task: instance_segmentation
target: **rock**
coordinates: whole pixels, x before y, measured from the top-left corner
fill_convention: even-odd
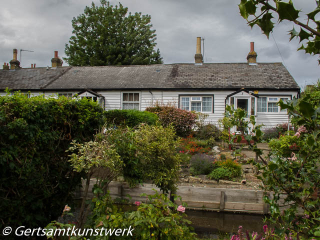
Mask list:
[[[237,182],[230,181],[224,180],[220,180],[219,183],[220,184],[235,185],[241,185],[241,183]]]
[[[201,181],[202,183],[202,179],[195,177],[190,176],[188,179],[189,181],[189,183],[199,183]]]
[[[217,184],[219,183],[215,180],[204,180],[203,183],[208,184]]]
[[[217,154],[220,153],[219,146],[216,146],[212,148],[212,151]]]

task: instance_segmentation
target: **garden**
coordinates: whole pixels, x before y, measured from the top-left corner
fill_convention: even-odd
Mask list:
[[[18,93],[0,98],[0,163],[1,179],[0,184],[1,210],[0,228],[24,226],[31,228],[45,228],[48,234],[42,238],[63,239],[51,235],[56,229],[79,228],[134,229],[132,236],[90,236],[88,232],[64,239],[198,239],[186,216],[186,205],[180,197],[175,194],[180,183],[226,184],[231,186],[258,187],[271,194],[265,196],[264,200],[270,207],[268,221],[272,226],[262,225],[259,233],[250,233],[241,227],[226,239],[316,239],[320,237],[320,201],[318,192],[320,184],[319,165],[320,143],[319,139],[320,113],[320,83],[311,90],[304,93],[300,99],[285,103],[279,102],[282,109],[286,109],[291,117],[290,125],[280,125],[275,128],[264,131],[257,125],[253,116],[246,122],[244,118],[247,114],[241,109],[233,109],[227,105],[225,118],[220,120],[221,127],[206,123],[206,115],[186,111],[167,105],[158,105],[147,108],[146,111],[126,110],[105,111],[96,103],[86,99],[46,98],[39,96],[30,98]],[[112,198],[107,190],[111,182],[121,178],[131,187],[147,182],[153,184],[162,191],[143,196],[144,201],[132,201],[129,195],[124,203]],[[83,185],[82,201],[75,201],[74,193]],[[241,127],[241,134],[232,134],[229,130],[234,126]],[[267,155],[261,148],[262,144],[269,146]],[[93,189],[89,187],[91,178],[96,179]]]

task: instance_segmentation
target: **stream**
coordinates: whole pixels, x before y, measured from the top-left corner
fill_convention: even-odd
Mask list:
[[[194,228],[199,237],[202,237],[216,239],[223,235],[224,236],[228,235],[232,236],[232,233],[237,233],[239,226],[242,226],[244,230],[248,230],[249,233],[256,232],[261,233],[263,230],[263,225],[265,225],[263,221],[264,215],[241,213],[218,212],[204,211],[190,210],[186,210],[186,214],[188,215],[188,219],[192,222],[191,226]]]

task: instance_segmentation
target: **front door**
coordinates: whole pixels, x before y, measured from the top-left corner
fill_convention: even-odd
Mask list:
[[[248,99],[237,99],[237,108],[240,108],[244,110],[248,113],[248,104],[249,106],[248,101],[249,103]]]

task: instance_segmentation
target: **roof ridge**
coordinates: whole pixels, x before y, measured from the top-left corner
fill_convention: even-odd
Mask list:
[[[70,68],[66,69],[66,71],[63,71],[57,76],[52,80],[48,82],[50,83],[48,83],[43,86],[39,88],[41,89],[45,89],[47,87],[63,75],[69,71],[72,67],[73,66],[69,67]]]

